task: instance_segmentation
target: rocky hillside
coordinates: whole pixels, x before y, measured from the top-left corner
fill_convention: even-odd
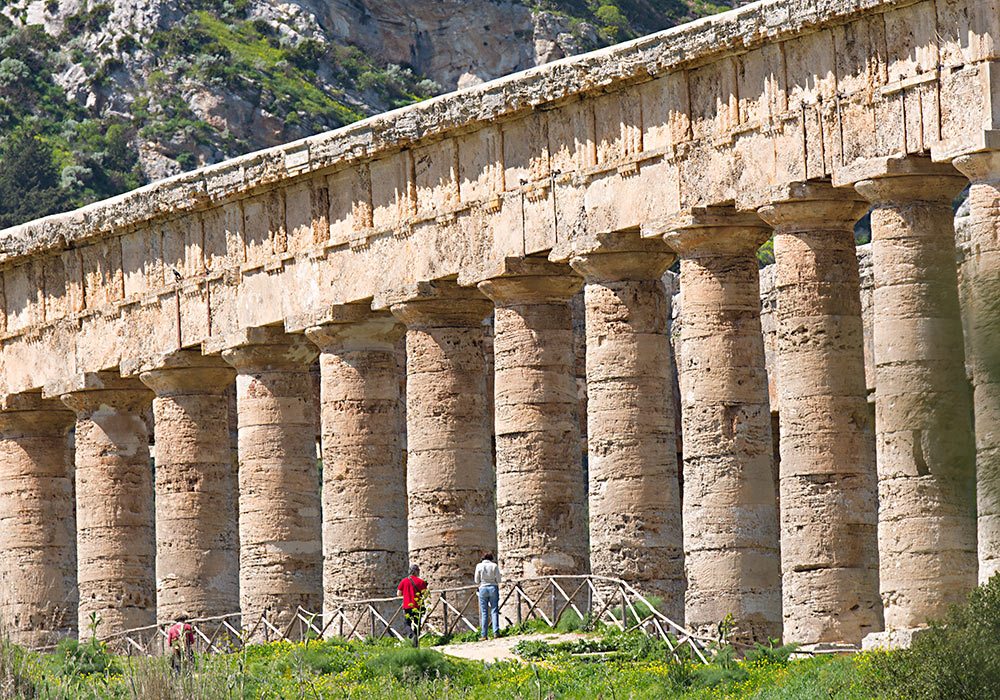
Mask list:
[[[657,30],[727,8],[700,0],[97,0],[0,0],[0,228],[121,192],[174,173],[325,130],[436,94]]]

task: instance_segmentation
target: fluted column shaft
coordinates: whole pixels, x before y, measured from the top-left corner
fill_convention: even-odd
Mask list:
[[[969,246],[971,254],[965,263],[966,312],[970,321],[966,341],[966,353],[972,367],[974,394],[977,486],[979,582],[983,583],[1000,570],[1000,273],[1000,152],[993,151],[958,157],[952,164],[970,179],[969,204]]]
[[[321,570],[322,566],[319,476],[315,448],[315,428],[313,388],[309,367],[318,352],[303,335],[291,335],[276,327],[248,329],[245,344],[223,351],[222,358],[236,369],[239,460],[239,574],[240,606],[247,624],[261,611],[268,610],[268,619],[282,630],[293,620],[297,607],[318,613],[322,604]]]
[[[532,258],[508,261],[506,275],[479,283],[479,289],[495,302],[494,333],[497,536],[500,567],[509,578],[583,573],[589,569],[586,523],[586,497],[577,419],[578,401],[574,367],[572,313],[568,302],[583,282],[567,267]]]
[[[671,385],[670,344],[667,330],[669,303],[660,277],[676,257],[658,240],[641,240],[637,234],[621,232],[604,237],[591,251],[578,253],[569,262],[585,279],[587,415],[591,568],[595,574],[625,578],[647,594],[662,598],[664,612],[675,619],[682,619],[684,583],[675,424]]]
[[[72,454],[68,444],[68,432],[74,421],[74,414],[55,399],[43,400],[38,392],[7,397],[0,409],[0,617],[10,641],[28,647],[51,645],[63,638],[77,635],[76,546],[72,475]]]
[[[776,361],[780,402],[780,512],[784,642],[806,644],[825,642],[859,644],[866,634],[882,630],[881,605],[878,594],[877,499],[873,428],[868,419],[859,279],[853,225],[869,208],[852,190],[837,190],[828,184],[810,183],[791,186],[783,199],[759,210],[760,216],[775,227],[774,244],[778,328]]]
[[[238,559],[236,545],[236,521],[233,504],[234,490],[228,427],[228,407],[224,392],[236,374],[219,356],[203,356],[197,351],[185,350],[170,354],[157,368],[143,371],[139,378],[156,393],[153,401],[155,453],[157,616],[162,622],[182,614],[197,617],[231,613],[239,610]]]
[[[496,548],[496,529],[490,421],[486,391],[486,365],[483,349],[484,328],[482,322],[492,310],[492,304],[475,289],[460,288],[453,282],[436,282],[426,285],[424,295],[390,304],[391,312],[406,325],[407,369],[407,432],[408,450],[407,473],[409,562],[420,565],[423,576],[438,588],[468,582],[483,550]]]
[[[879,489],[879,523],[880,585],[887,631],[919,627],[930,618],[943,616],[949,604],[962,602],[975,583],[977,570],[974,449],[957,288],[952,200],[966,182],[950,166],[932,164],[925,159],[913,158],[902,161],[894,174],[860,182],[855,188],[873,204],[871,219],[874,278],[874,351],[876,367],[876,436]]]
[[[727,208],[700,209],[676,222],[664,239],[681,256],[681,288],[684,316],[678,352],[682,410],[684,477],[684,537],[687,580],[686,623],[695,630],[711,633],[730,614],[733,619],[733,639],[762,641],[781,636],[781,608],[778,521],[776,510],[769,401],[760,318],[758,269],[755,252],[770,232],[756,216],[737,213]]]
[[[338,600],[355,600],[390,595],[395,580],[406,574],[407,558],[406,484],[396,344],[405,329],[389,312],[373,312],[366,303],[336,307],[329,322],[306,330],[307,337],[320,348],[323,487],[324,609],[332,609]]]
[[[101,620],[95,631],[99,637],[156,623],[155,539],[152,472],[149,450],[149,431],[144,417],[154,395],[138,379],[122,379],[117,372],[108,371],[90,375],[87,388],[62,395],[61,401],[76,413],[75,441],[77,549],[79,597],[79,630],[85,635],[93,613]]]

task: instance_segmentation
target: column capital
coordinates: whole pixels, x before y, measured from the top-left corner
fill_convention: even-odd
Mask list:
[[[478,290],[499,305],[528,303],[566,302],[574,296],[583,284],[583,279],[572,271],[567,264],[551,262],[543,257],[509,258],[501,261],[494,272],[496,276],[478,283]]]
[[[387,309],[409,328],[432,327],[476,327],[493,312],[493,304],[477,289],[470,287],[461,287],[453,280],[437,280],[406,285],[376,296],[372,306],[375,310]]]
[[[143,413],[151,404],[154,393],[137,378],[122,378],[117,371],[109,370],[76,375],[73,381],[67,382],[59,398],[66,407],[74,411],[79,418],[86,418],[100,410],[101,406],[107,406],[126,413]]]
[[[28,433],[47,434],[69,429],[75,421],[75,414],[56,398],[43,398],[41,391],[33,391],[3,396],[0,400],[0,429],[14,433]]]
[[[852,188],[835,188],[827,181],[791,183],[774,192],[770,203],[759,208],[757,212],[761,219],[774,227],[777,232],[788,233],[817,229],[825,230],[852,227],[868,210],[868,203]]]
[[[304,335],[287,333],[282,327],[276,326],[247,328],[241,333],[243,343],[223,350],[221,354],[222,359],[239,371],[243,372],[264,369],[300,369],[312,363],[318,353],[315,347]]]
[[[578,245],[569,259],[570,266],[588,282],[612,282],[626,280],[660,279],[664,272],[676,261],[676,255],[659,240],[644,238],[636,231],[622,231],[597,235],[584,245]]]
[[[871,168],[863,179],[859,179],[854,185],[857,191],[870,202],[876,206],[889,203],[929,202],[938,203],[949,203],[967,185],[967,179],[949,163],[934,163],[927,157],[908,156],[878,160],[880,168]]]
[[[305,336],[323,352],[329,352],[347,349],[375,348],[392,349],[405,332],[405,326],[387,310],[374,311],[368,302],[356,303],[333,306],[323,316],[324,322],[305,328]]]
[[[181,350],[156,357],[144,364],[139,373],[140,380],[160,397],[182,394],[218,394],[234,381],[236,373],[222,358],[216,355],[202,355],[198,350]]]
[[[952,161],[952,165],[973,183],[1000,182],[1000,151],[992,150],[957,157]]]
[[[771,235],[771,229],[756,213],[739,211],[731,206],[714,206],[689,208],[658,223],[658,227],[663,231],[663,241],[681,257],[699,257],[703,255],[733,255],[754,253]]]

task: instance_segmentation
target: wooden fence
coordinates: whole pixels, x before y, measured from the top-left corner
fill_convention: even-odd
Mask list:
[[[504,583],[500,607],[501,628],[531,620],[541,620],[554,628],[568,614],[613,626],[625,631],[636,631],[666,642],[675,658],[686,645],[694,658],[707,662],[706,647],[716,640],[693,634],[655,608],[648,599],[623,580],[595,575],[559,575],[519,579]],[[188,620],[194,632],[196,650],[211,653],[237,652],[244,644],[279,641],[298,642],[308,638],[339,637],[350,640],[381,639],[390,636],[404,640],[408,632],[399,597],[338,602],[322,613],[298,609],[284,625],[276,626],[273,621],[277,616],[272,612],[245,612]],[[476,585],[430,591],[422,631],[444,636],[479,630],[479,605]],[[167,636],[171,621],[114,634],[102,639],[118,654],[162,655],[168,651]]]

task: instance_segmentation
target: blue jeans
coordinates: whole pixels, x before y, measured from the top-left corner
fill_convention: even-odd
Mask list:
[[[483,585],[478,590],[478,594],[480,605],[480,618],[481,636],[485,638],[487,635],[487,620],[492,610],[491,622],[494,636],[496,635],[499,624],[498,614],[499,596],[499,590],[498,586],[492,585]]]

